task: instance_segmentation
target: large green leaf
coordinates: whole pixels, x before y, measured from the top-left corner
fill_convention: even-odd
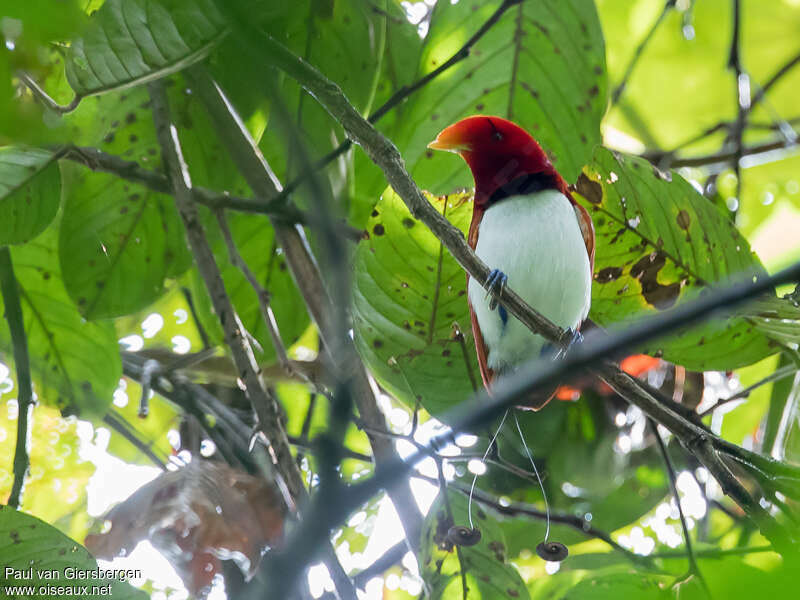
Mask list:
[[[573,182],[583,165],[591,159],[593,147],[600,141],[599,125],[606,108],[606,83],[604,39],[592,0],[543,0],[522,2],[510,9],[473,48],[468,57],[429,83],[410,100],[403,113],[394,136],[411,172],[420,185],[436,193],[451,192],[456,186],[472,184],[468,171],[458,157],[426,150],[427,145],[441,129],[463,117],[475,114],[499,115],[515,121],[537,138],[563,176]],[[440,2],[435,7],[422,55],[419,72],[420,77],[432,71],[453,55],[484,23],[501,3],[464,0],[458,3]]]
[[[119,578],[99,577],[97,562],[85,548],[45,522],[6,506],[0,506],[0,562],[3,566],[0,576],[0,585],[6,598],[22,600],[26,598],[54,599],[59,598],[99,598],[110,596],[115,598],[144,600],[147,595]],[[8,586],[31,586],[32,590],[12,590]]]
[[[59,249],[63,275],[67,289],[83,315],[90,319],[113,317],[132,313],[149,305],[162,293],[165,278],[185,271],[190,261],[182,226],[171,198],[110,174],[93,172],[70,165],[71,169],[65,180],[65,202],[59,239]],[[105,96],[83,105],[67,122],[76,142],[98,146],[102,150],[138,162],[143,168],[157,168],[160,163],[160,151],[157,144],[147,94],[143,89]]]
[[[764,269],[730,219],[696,191],[688,182],[675,173],[662,173],[643,160],[598,148],[594,162],[579,178],[577,188],[594,221],[597,237],[595,272],[590,317],[604,327],[667,308],[697,296],[709,285],[740,274],[764,274]],[[727,319],[711,322],[652,344],[646,350],[693,370],[730,369],[754,363],[775,351],[767,337],[753,330],[753,326],[742,319]]]
[[[460,494],[448,493],[447,502],[441,493],[429,511],[423,526],[422,541],[418,557],[424,581],[429,587],[431,600],[437,600],[513,598],[523,600],[529,599],[528,592],[517,569],[507,562],[504,535],[493,515],[478,507],[473,507],[474,526],[481,532],[480,542],[471,546],[461,546],[459,553],[446,538],[449,529],[454,526],[469,526],[467,498]],[[462,572],[465,577],[468,590],[464,592],[462,585]]]
[[[82,36],[72,42],[67,57],[66,72],[71,86],[80,97],[135,85],[173,73],[202,59],[225,32],[225,21],[218,11],[214,0],[107,0],[93,16],[89,26]]]
[[[111,401],[113,392],[121,375],[121,367],[116,336],[112,324],[107,322],[87,323],[81,316],[64,288],[56,248],[56,230],[52,227],[36,239],[23,246],[11,249],[18,283],[35,384],[41,402],[89,416],[103,414]],[[4,320],[0,325],[0,349],[10,355],[11,343],[7,326]]]
[[[41,233],[49,224],[57,213],[60,202],[60,173],[52,153],[42,150],[19,147],[0,147],[0,207],[3,217],[0,221],[0,244],[15,244],[24,243]]]
[[[412,217],[402,200],[389,188],[378,203],[367,226],[368,238],[360,243],[355,257],[354,298],[353,310],[356,347],[363,359],[380,383],[399,399],[413,406],[418,398],[428,411],[437,414],[470,395],[475,387],[481,386],[465,293],[466,283],[463,271],[438,240],[426,227]],[[467,228],[472,210],[470,194],[462,193],[439,197],[427,196],[435,208],[463,230]],[[453,334],[453,323],[458,323],[464,339],[458,340]]]

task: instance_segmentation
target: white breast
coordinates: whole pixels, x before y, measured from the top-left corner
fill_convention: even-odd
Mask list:
[[[501,269],[508,277],[508,285],[533,307],[562,328],[574,328],[587,316],[590,304],[591,274],[588,256],[573,206],[563,194],[553,189],[524,196],[515,196],[502,200],[487,210],[480,224],[476,253],[492,269]],[[500,308],[490,311],[485,289],[471,278],[468,293],[488,350],[488,367],[500,372],[512,370],[518,365],[540,355],[545,340],[531,331],[511,315],[503,322]]]

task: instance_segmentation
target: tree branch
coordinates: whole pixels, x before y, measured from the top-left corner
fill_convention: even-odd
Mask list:
[[[136,183],[154,191],[171,195],[173,193],[169,180],[162,174],[142,167],[137,163],[92,147],[64,146],[56,149],[56,153],[61,157],[82,165],[93,171],[110,173],[122,179]],[[292,204],[243,198],[224,193],[218,193],[207,188],[193,186],[191,190],[192,200],[213,210],[222,210],[226,209],[255,214],[263,214],[290,224],[297,223],[313,227],[317,221]],[[362,236],[362,231],[344,224],[335,223],[334,227],[344,238],[356,241]]]
[[[21,505],[25,481],[30,465],[30,459],[28,454],[30,409],[33,405],[33,395],[27,337],[24,327],[24,321],[17,281],[15,276],[10,249],[6,246],[0,246],[0,290],[11,337],[18,388],[17,401],[18,405],[17,430],[13,468],[14,479],[7,505],[18,509]]]
[[[317,326],[332,363],[340,372],[350,374],[354,399],[362,419],[378,427],[385,427],[385,419],[379,411],[367,373],[358,358],[351,340],[346,338],[335,355],[328,351],[337,347],[337,331],[341,324],[332,319],[334,310],[316,261],[311,252],[302,230],[272,219],[277,240],[284,252],[287,262],[312,318]],[[202,68],[195,66],[186,73],[205,105],[220,138],[230,153],[233,160],[256,195],[265,198],[274,198],[280,190],[280,184],[225,95]],[[391,492],[390,496],[399,514],[409,543],[415,548],[419,541],[422,519],[407,482]],[[381,464],[396,459],[397,455],[391,441],[370,436],[376,467],[380,469]]]
[[[244,330],[226,292],[219,269],[199,221],[196,208],[192,201],[191,180],[183,157],[177,132],[171,121],[166,94],[161,84],[149,84],[149,88],[156,131],[179,212],[183,220],[189,242],[224,332],[227,344],[230,348],[239,374],[245,386],[245,392],[258,418],[260,427],[270,444],[277,470],[284,479],[295,502],[302,502],[307,495],[301,475],[293,459],[286,432],[280,418],[281,411],[276,399],[263,388],[258,376],[258,368],[248,342],[242,334]],[[355,599],[355,590],[338,561],[329,541],[322,546],[326,564],[341,596]]]

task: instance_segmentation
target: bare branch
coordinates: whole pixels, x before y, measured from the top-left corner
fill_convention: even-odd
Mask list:
[[[28,453],[29,435],[29,419],[33,402],[33,395],[27,337],[24,326],[24,320],[17,280],[15,276],[10,248],[6,245],[0,247],[0,286],[6,318],[10,331],[18,389],[17,400],[18,405],[17,430],[13,468],[14,479],[8,502],[9,507],[19,508],[22,502],[22,496],[30,464],[30,458]]]
[[[657,424],[649,417],[647,421],[654,435],[668,475],[671,493],[676,504],[682,529],[689,566],[689,573],[697,577],[709,598],[710,594],[707,582],[700,571],[696,560],[690,533],[686,520],[677,486],[677,479],[674,467],[665,444],[658,429]]]
[[[635,68],[645,49],[652,39],[656,31],[663,21],[669,12],[676,5],[676,0],[666,0],[665,4],[660,14],[636,49],[629,63],[621,80],[612,93],[610,102],[611,106],[617,104],[624,91]]]
[[[341,372],[350,374],[354,399],[362,418],[378,427],[385,426],[385,419],[379,411],[367,373],[358,359],[351,341],[346,337],[336,354],[329,351],[336,347],[337,331],[341,324],[332,319],[334,311],[318,267],[301,229],[273,220],[276,238],[283,249],[287,262],[312,318],[317,325],[331,361]],[[256,196],[272,198],[279,194],[280,184],[220,88],[210,78],[204,70],[195,65],[187,74],[205,105],[221,139]],[[391,492],[390,496],[399,514],[410,544],[414,546],[418,543],[422,520],[407,482]],[[391,441],[379,438],[369,437],[376,465],[395,460],[397,456]]]
[[[223,211],[217,210],[215,214],[227,248],[230,260],[243,274],[257,295],[258,304],[266,327],[270,335],[279,363],[287,374],[292,375],[290,362],[282,340],[274,313],[270,305],[270,294],[260,283],[257,278],[242,257],[237,248]]]

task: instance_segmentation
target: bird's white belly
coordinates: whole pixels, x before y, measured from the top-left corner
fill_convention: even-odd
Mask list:
[[[562,328],[574,328],[585,319],[589,311],[592,276],[588,256],[573,206],[563,194],[553,189],[524,196],[515,196],[500,201],[486,211],[480,225],[476,253],[491,269],[499,269],[508,276],[507,284],[534,308]],[[479,282],[470,279],[468,294],[488,350],[488,367],[500,372],[513,370],[517,365],[540,355],[546,341],[540,336],[536,335],[509,313],[504,324],[500,307],[490,311],[486,292]]]

